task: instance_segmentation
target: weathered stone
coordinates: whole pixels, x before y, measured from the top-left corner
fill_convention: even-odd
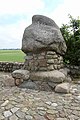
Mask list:
[[[13,113],[17,112],[20,108],[16,107],[13,107],[11,110],[12,114]]]
[[[29,78],[29,72],[30,71],[26,70],[18,69],[20,70],[16,70],[12,73],[12,77],[15,78],[19,78],[24,80],[28,80]]]
[[[49,65],[48,68],[48,70],[54,70],[54,66],[53,65]]]
[[[59,93],[69,93],[70,89],[70,84],[68,83],[62,83],[60,84],[55,87],[55,91]]]
[[[53,115],[58,113],[58,111],[49,109],[50,110],[47,110],[48,115],[49,114],[52,114]]]
[[[9,110],[8,111],[4,111],[4,116],[6,117],[10,117],[12,114]]]
[[[23,83],[23,79],[19,78],[18,78],[13,81],[15,81],[15,85],[18,86],[22,83]]]
[[[22,111],[17,111],[16,113],[16,117],[17,116],[22,119],[23,118],[25,117],[25,113],[21,112]]]
[[[34,15],[32,19],[32,24],[28,27],[25,29],[22,42],[22,50],[26,53],[30,52],[34,53],[38,52],[42,50],[53,50],[61,54],[64,54],[66,51],[66,45],[64,40],[62,36],[59,28],[53,20],[45,16],[39,15]]]
[[[32,89],[38,89],[37,85],[35,83],[31,81],[24,81],[19,87],[23,88]]]
[[[54,59],[48,59],[47,62],[49,64],[54,64]]]
[[[47,55],[55,55],[57,53],[53,51],[49,51],[48,50]]]
[[[11,77],[13,76],[5,75],[4,76],[3,84],[6,86],[11,86],[9,87],[15,86],[14,80],[15,79]]]
[[[55,88],[57,84],[52,82],[48,82],[48,84],[53,90]]]
[[[70,71],[69,69],[65,67],[65,68],[58,70],[63,73],[67,76]]]
[[[46,59],[43,59],[38,61],[39,63],[39,67],[46,67],[47,65]]]
[[[30,79],[33,80],[39,80],[43,81],[43,80],[47,81],[51,81],[55,83],[59,83],[64,81],[65,79],[65,75],[57,70],[53,70],[55,71],[50,71],[40,72],[42,71],[38,72],[32,72],[30,75]]]
[[[9,100],[6,100],[2,105],[1,103],[1,107],[2,107],[6,106],[9,102]]]
[[[56,120],[67,120],[67,118],[56,118]]]
[[[30,115],[26,115],[25,118],[25,120],[33,120],[33,117]]]
[[[18,120],[18,118],[15,114],[13,115],[8,119],[11,120]]]

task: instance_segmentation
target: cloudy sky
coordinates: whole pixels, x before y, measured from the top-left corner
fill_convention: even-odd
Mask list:
[[[68,14],[70,14],[75,18],[79,16],[80,18],[80,0],[0,0],[0,49],[7,48],[21,48],[22,41],[22,37],[24,30],[32,21],[31,22],[32,17],[34,14],[38,14],[45,15],[51,18],[56,22],[59,27],[64,23],[64,24],[68,22]]]

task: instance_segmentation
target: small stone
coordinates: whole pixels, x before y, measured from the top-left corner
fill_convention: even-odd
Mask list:
[[[27,109],[26,107],[21,110],[23,112],[27,112],[28,111],[28,107]]]
[[[57,53],[53,51],[49,51],[48,50],[47,55],[55,55]]]
[[[34,118],[30,115],[26,115],[25,118],[27,120],[32,120]]]
[[[53,115],[58,113],[58,111],[52,110],[51,109],[47,110],[48,115],[49,114],[52,114]]]
[[[34,118],[36,120],[46,120],[46,118],[42,116],[38,115],[35,115]]]
[[[58,66],[56,65],[54,65],[54,69],[57,70],[58,68]]]
[[[11,109],[12,114],[13,113],[17,112],[20,108],[16,107],[15,107]]]
[[[0,119],[3,120],[4,118],[4,117],[0,112]]]
[[[51,105],[51,102],[49,101],[45,103],[48,105]]]
[[[39,110],[38,113],[39,115],[44,116],[46,113],[46,111]]]
[[[18,118],[15,114],[13,115],[8,119],[11,120],[18,120]]]
[[[38,110],[41,110],[45,111],[47,109],[43,107],[37,107]]]
[[[15,85],[18,86],[23,82],[23,79],[19,78],[16,78],[15,81]]]
[[[47,62],[49,64],[54,64],[54,59],[48,59]]]
[[[75,98],[78,100],[80,100],[80,95]]]
[[[58,85],[55,87],[55,92],[62,93],[69,93],[70,89],[70,84],[68,83],[62,83]]]
[[[22,111],[17,111],[16,113],[17,117],[22,118],[24,118],[25,117],[25,113],[21,112]]]
[[[67,120],[67,118],[56,118],[56,120]]]
[[[48,70],[54,70],[54,69],[53,65],[49,65],[48,68]]]
[[[1,103],[1,107],[2,107],[6,106],[9,102],[9,100],[6,100],[2,105]]]
[[[51,106],[57,107],[59,105],[56,103],[52,103]]]
[[[55,120],[55,115],[47,114],[45,114],[45,118],[47,118],[47,120]]]
[[[4,116],[6,117],[10,117],[12,114],[9,110],[8,111],[4,111]]]

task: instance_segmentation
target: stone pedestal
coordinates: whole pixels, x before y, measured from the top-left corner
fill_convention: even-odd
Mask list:
[[[39,15],[34,15],[32,18],[32,24],[25,29],[22,40],[22,51],[26,54],[25,58],[25,62],[24,65],[23,70],[28,70],[29,72],[29,77],[22,81],[24,82],[19,86],[21,87],[33,89],[46,90],[53,90],[56,85],[57,84],[61,83],[66,80],[66,75],[62,72],[60,71],[62,68],[64,72],[63,66],[64,68],[63,61],[63,57],[62,57],[65,53],[67,48],[64,40],[61,33],[59,28],[53,20],[45,16]],[[19,70],[18,72],[17,71],[17,75],[19,71],[20,75],[21,74]],[[15,72],[13,75],[14,76]],[[24,76],[26,75],[22,75]]]
[[[62,68],[63,68],[63,57],[56,53],[57,52],[51,51],[44,51],[46,52],[37,53],[33,54],[35,53],[30,53],[26,54],[24,66],[24,69],[31,71],[31,72],[33,71],[37,72],[35,71],[49,71],[58,70]]]

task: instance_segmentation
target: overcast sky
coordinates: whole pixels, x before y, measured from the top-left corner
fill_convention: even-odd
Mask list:
[[[59,27],[64,23],[64,24],[68,22],[68,14],[70,14],[75,18],[79,16],[80,18],[80,0],[0,0],[0,49],[7,48],[21,48],[22,42],[22,37],[24,30],[27,26],[31,24],[32,20],[32,16],[35,14],[39,14],[47,16],[51,18],[56,22]]]

